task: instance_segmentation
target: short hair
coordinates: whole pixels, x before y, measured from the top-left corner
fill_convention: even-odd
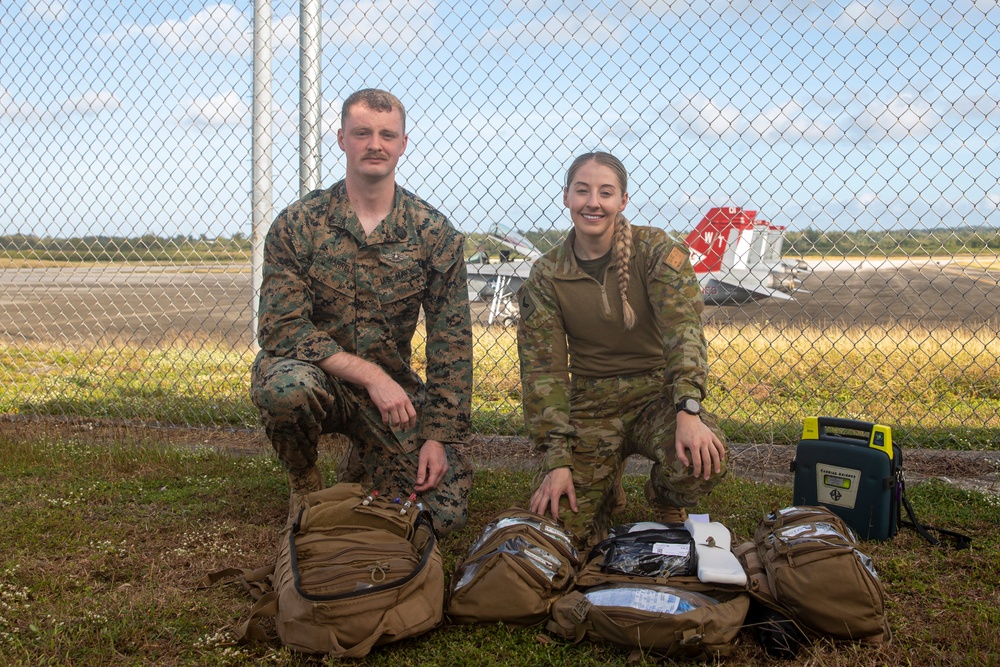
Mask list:
[[[345,125],[350,108],[360,104],[372,110],[382,112],[390,112],[395,109],[399,111],[402,119],[404,134],[406,123],[406,114],[404,106],[396,96],[384,90],[370,88],[360,90],[353,93],[344,101],[341,116],[341,125]]]

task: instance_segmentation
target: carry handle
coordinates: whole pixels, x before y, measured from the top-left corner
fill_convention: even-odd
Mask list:
[[[891,434],[889,427],[859,420],[831,417],[807,417],[804,424],[802,440],[818,440],[822,439],[868,447],[882,451],[891,461],[894,457]],[[849,432],[833,434],[828,433],[827,428],[841,429]]]

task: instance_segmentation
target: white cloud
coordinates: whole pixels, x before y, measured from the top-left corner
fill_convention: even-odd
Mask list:
[[[533,43],[543,45],[561,45],[576,44],[581,46],[592,44],[620,43],[630,34],[631,26],[640,20],[642,15],[662,16],[668,10],[664,9],[658,12],[654,9],[644,10],[638,15],[613,3],[609,6],[599,3],[592,7],[579,4],[570,9],[563,5],[555,11],[549,10],[546,18],[539,9],[505,22],[504,26],[492,28],[478,38],[478,43],[486,48],[500,47],[506,49],[516,43],[525,46]],[[629,21],[623,20],[622,16],[628,17]]]
[[[249,125],[250,119],[250,106],[240,98],[236,92],[232,91],[227,93],[214,96],[210,98],[197,98],[190,102],[184,110],[183,117],[187,122],[197,125],[208,126],[229,126]]]
[[[63,102],[61,109],[64,113],[95,113],[102,110],[113,110],[121,107],[121,102],[114,94],[104,91],[92,91],[78,96],[72,97]]]
[[[346,41],[351,44],[386,45],[395,52],[417,51],[429,40],[435,36],[435,27],[438,22],[436,2],[423,0],[367,0],[358,2],[343,2],[333,9],[324,22],[323,37],[325,42],[334,45],[342,44]]]
[[[335,136],[341,125],[341,120],[340,115],[343,101],[338,99],[332,101],[328,100],[324,100],[322,104],[321,131],[324,136]]]
[[[876,29],[887,31],[897,26],[910,27],[920,19],[904,2],[891,2],[887,4],[878,2],[861,2],[856,0],[850,3],[836,20],[834,25],[840,30],[845,31],[852,28],[856,28],[868,33]]]
[[[843,137],[843,133],[837,126],[827,109],[807,109],[796,102],[791,101],[780,107],[776,106],[765,110],[753,119],[750,124],[755,134],[759,134],[767,143],[773,143],[779,140],[790,142],[804,140],[811,144],[821,140],[836,141]]]
[[[1000,125],[1000,102],[984,94],[978,96],[963,95],[956,100],[945,113],[955,113],[962,119],[974,125],[978,125],[986,120]]]
[[[112,93],[105,91],[91,91],[77,96],[71,97],[62,102],[45,107],[37,107],[25,102],[16,100],[8,91],[0,87],[0,117],[22,122],[50,122],[57,119],[61,115],[96,113],[103,110],[113,110],[121,108],[121,101]]]
[[[25,102],[19,102],[4,88],[0,86],[0,117],[8,118],[17,121],[33,120],[41,117],[41,112],[31,105]]]
[[[719,106],[702,94],[698,93],[680,98],[671,102],[671,106],[676,115],[674,128],[677,133],[692,133],[700,137],[707,135],[730,141],[742,134],[751,124],[746,119],[739,108],[731,105]]]
[[[68,3],[55,1],[37,0],[27,0],[23,6],[20,13],[21,19],[30,22],[57,22],[62,21],[68,17],[71,7]]]
[[[324,17],[322,39],[324,47],[343,43],[387,46],[397,52],[418,50],[433,36],[436,14],[436,3],[421,0],[369,0],[365,2],[345,2],[336,6]],[[250,10],[231,4],[215,4],[185,19],[165,21],[155,26],[128,26],[100,38],[105,43],[115,43],[123,38],[143,35],[175,52],[214,53],[249,58],[253,47],[253,26]],[[272,18],[272,49],[289,52],[297,50],[299,39],[299,20],[296,13]]]
[[[854,198],[861,206],[862,208],[866,208],[878,199],[878,194],[867,190],[866,192],[857,193]],[[845,207],[850,205],[848,203]]]
[[[184,21],[167,21],[154,28],[153,38],[161,42],[176,52],[194,52],[219,53],[248,56],[251,52],[252,36],[251,21],[245,13],[233,5],[220,4],[207,7]]]
[[[794,101],[766,109],[749,118],[744,110],[728,104],[719,105],[699,93],[673,101],[668,112],[672,113],[671,126],[677,133],[697,137],[704,141],[722,140],[730,143],[742,137],[750,144],[759,137],[770,145],[778,141],[793,142],[804,140],[811,144],[821,140],[836,142],[849,136],[856,140],[863,137],[873,141],[888,139],[898,142],[906,138],[921,139],[927,137],[941,118],[929,103],[919,96],[902,93],[896,95],[886,102],[875,101],[863,106],[832,101],[824,105],[810,103],[807,108]],[[991,103],[980,101],[976,108],[987,113]]]
[[[853,122],[870,140],[877,141],[887,138],[897,141],[910,137],[919,139],[927,136],[938,122],[939,117],[928,102],[917,96],[898,94],[886,102],[876,101],[869,104],[864,111]]]

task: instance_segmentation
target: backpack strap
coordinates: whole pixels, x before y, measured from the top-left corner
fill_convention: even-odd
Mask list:
[[[251,570],[232,567],[209,573],[203,576],[195,586],[196,590],[206,589],[218,585],[230,583],[239,583],[244,589],[248,591],[254,600],[258,600],[272,590],[272,577],[274,570],[274,563]]]
[[[274,635],[267,632],[260,622],[265,619],[272,619],[276,616],[278,609],[278,592],[272,591],[260,598],[254,605],[249,618],[242,624],[237,629],[235,634],[240,642],[257,641],[262,641],[266,642],[275,639]]]
[[[928,531],[932,530],[943,536],[951,539],[953,547],[957,550],[970,549],[972,538],[960,533],[942,528],[921,524],[917,518],[910,502],[905,492],[905,486],[900,479],[900,486],[901,506],[905,508],[910,521],[903,520],[900,516],[899,525],[913,529],[929,543],[936,546],[940,545],[941,541],[931,535]]]

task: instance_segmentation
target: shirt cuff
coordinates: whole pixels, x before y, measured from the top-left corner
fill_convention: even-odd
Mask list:
[[[554,469],[562,467],[573,468],[573,462],[572,453],[561,447],[551,449],[545,452],[542,462],[542,471],[548,472]]]
[[[680,381],[674,384],[673,393],[673,401],[675,405],[684,398],[693,398],[700,401],[704,399],[703,391],[694,383],[686,381]]]

